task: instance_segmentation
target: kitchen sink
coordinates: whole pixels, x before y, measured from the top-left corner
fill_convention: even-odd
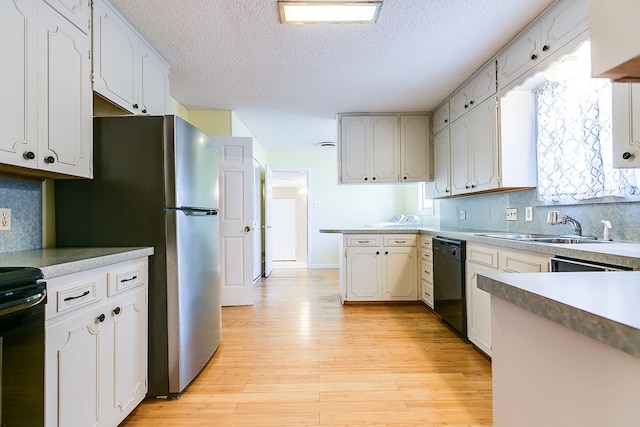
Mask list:
[[[485,234],[475,234],[478,236],[504,239],[521,241],[545,243],[560,244],[572,244],[595,243],[610,243],[610,241],[596,239],[595,237],[585,236],[549,235],[543,234],[525,234],[503,233],[489,233]]]

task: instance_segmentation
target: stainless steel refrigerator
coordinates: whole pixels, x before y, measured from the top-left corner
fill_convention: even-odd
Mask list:
[[[109,246],[153,246],[156,252],[149,258],[149,379],[147,396],[178,396],[208,362],[218,347],[221,338],[220,271],[217,212],[219,196],[216,146],[208,136],[176,116],[123,116],[94,118],[94,180],[58,180],[55,185],[56,203],[56,238],[58,247]]]

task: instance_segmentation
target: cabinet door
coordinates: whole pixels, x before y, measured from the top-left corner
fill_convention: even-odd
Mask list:
[[[469,144],[470,134],[469,123],[470,119],[466,116],[458,121],[453,123],[450,127],[451,151],[451,195],[470,193],[469,174],[469,163],[470,159]]]
[[[400,168],[401,182],[422,182],[431,181],[433,178],[431,171],[430,128],[429,116],[401,116],[400,139],[401,144],[400,147],[401,163]]]
[[[483,351],[491,356],[491,305],[490,294],[482,290],[477,287],[477,279],[479,274],[495,272],[495,270],[468,262],[466,275],[467,291],[467,314],[468,338]]]
[[[454,122],[468,111],[469,106],[468,103],[468,95],[465,91],[465,87],[463,87],[450,97],[450,118],[452,123]]]
[[[499,89],[504,88],[534,66],[539,59],[540,49],[540,24],[536,24],[530,29],[522,35],[498,57],[498,83]]]
[[[446,128],[434,136],[433,146],[434,164],[434,180],[432,186],[432,197],[441,197],[450,195],[450,128]]]
[[[147,391],[146,377],[147,373],[147,313],[146,288],[140,288],[109,302],[108,310],[113,334],[112,338],[114,359],[113,368],[113,380],[108,383],[113,385],[113,390],[105,395],[104,403],[109,405],[105,413],[111,414],[112,425],[118,425],[144,398]]]
[[[605,77],[615,79],[631,78],[635,79],[640,78],[640,46],[637,36],[631,38],[629,30],[637,26],[637,18],[640,14],[640,2],[629,0],[589,0],[589,28],[591,43],[591,53],[592,75],[596,77]]]
[[[340,139],[341,161],[341,169],[340,182],[345,183],[357,183],[368,182],[370,177],[367,174],[367,163],[371,162],[368,146],[369,134],[369,117],[365,116],[357,116],[353,117],[340,117]]]
[[[613,83],[613,164],[615,168],[633,168],[640,167],[640,84]]]
[[[382,301],[382,276],[381,248],[349,247],[346,251],[346,260],[345,264],[346,276],[347,300],[354,301]]]
[[[143,43],[140,43],[141,63],[141,83],[140,112],[144,114],[159,115],[163,115],[167,113],[167,107],[169,92],[168,67],[164,61],[150,48]]]
[[[479,71],[470,84],[470,90],[469,88],[470,96],[469,103],[470,107],[478,106],[485,100],[496,93],[497,89],[496,80],[497,76],[496,65],[495,61],[493,61]]]
[[[37,2],[32,0],[17,0],[13,1],[0,1],[0,38],[5,41],[0,46],[0,54],[3,64],[0,68],[0,91],[2,98],[0,105],[0,127],[2,134],[0,141],[0,163],[16,165],[31,168],[37,168],[37,160],[34,156],[37,152],[37,21]],[[33,159],[23,158],[23,153],[33,152]]]
[[[498,188],[500,184],[499,179],[498,148],[497,108],[495,99],[491,98],[475,109],[469,114],[468,123],[469,140],[471,141],[472,159],[470,163],[470,191],[481,191]]]
[[[546,15],[541,20],[541,50],[539,53],[546,56],[556,51],[577,36],[588,29],[589,25],[588,18],[588,0],[567,0],[560,2]]]
[[[46,392],[45,405],[46,423],[47,427],[84,426],[101,426],[100,388],[102,384],[100,377],[104,371],[109,371],[110,367],[108,361],[111,357],[106,335],[108,328],[106,313],[98,307],[46,327],[46,353],[45,358]],[[98,316],[105,314],[105,321],[99,322]]]
[[[370,116],[370,131],[371,139],[370,143],[371,151],[372,166],[371,173],[371,180],[375,182],[398,182],[399,178],[400,148],[398,126],[398,116]]]
[[[89,34],[91,27],[91,11],[90,0],[45,0],[48,4],[70,21],[84,33]]]
[[[93,63],[94,76],[93,89],[98,93],[121,107],[132,112],[138,112],[138,103],[140,64],[138,53],[138,38],[121,16],[104,1],[96,0],[94,4],[93,33],[93,50],[94,54]]]
[[[433,133],[435,134],[441,131],[445,127],[449,125],[449,114],[450,116],[449,105],[451,104],[447,100],[442,106],[435,110],[432,117],[433,125]]]
[[[417,273],[417,249],[414,247],[383,247],[384,252],[382,257],[384,278],[383,279],[383,300],[391,300],[416,301],[418,297],[417,284],[418,286]]]
[[[39,10],[39,36],[38,53],[39,57],[38,116],[38,165],[40,169],[65,174],[86,177],[92,177],[92,106],[90,44],[90,36],[81,31],[43,2]]]

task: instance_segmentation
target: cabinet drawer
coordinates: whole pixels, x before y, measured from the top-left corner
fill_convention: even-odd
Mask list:
[[[347,246],[358,247],[377,246],[381,245],[382,240],[381,236],[370,236],[356,235],[354,236],[347,236]]]
[[[420,239],[421,243],[421,247],[424,249],[428,249],[430,253],[432,249],[432,238],[431,236],[427,237],[423,236]]]
[[[422,249],[421,252],[421,259],[425,262],[432,263],[432,256],[433,258],[432,252],[433,251],[429,250]]]
[[[501,263],[502,265],[502,270],[506,272],[515,272],[519,273],[536,272],[541,272],[548,271],[548,261],[546,260],[541,262],[537,260],[533,259],[527,259],[516,257],[512,255],[507,253],[504,257]]]
[[[131,264],[108,274],[108,297],[146,283],[146,265],[142,264]]]
[[[472,245],[474,246],[469,245],[467,248],[467,261],[477,264],[497,269],[499,265],[499,255],[498,251],[492,248]]]
[[[426,302],[429,306],[433,308],[433,288],[431,284],[423,280],[421,284],[421,292],[422,300]]]
[[[433,268],[431,263],[423,261],[421,264],[421,276],[423,281],[427,280],[431,283],[433,283]]]
[[[391,236],[384,236],[384,246],[416,246],[416,235],[393,235]]]
[[[104,298],[104,290],[106,286],[106,274],[100,274],[57,288],[50,289],[49,302],[47,305],[47,320],[56,316],[56,315],[72,311],[77,308],[89,305]]]

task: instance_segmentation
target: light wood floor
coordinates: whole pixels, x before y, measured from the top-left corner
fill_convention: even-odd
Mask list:
[[[277,269],[255,288],[255,306],[223,308],[223,341],[212,360],[179,400],[147,399],[123,422],[122,427],[206,426],[492,426],[491,363],[448,330],[427,308],[421,305],[371,304],[342,306],[338,299],[338,270]]]

